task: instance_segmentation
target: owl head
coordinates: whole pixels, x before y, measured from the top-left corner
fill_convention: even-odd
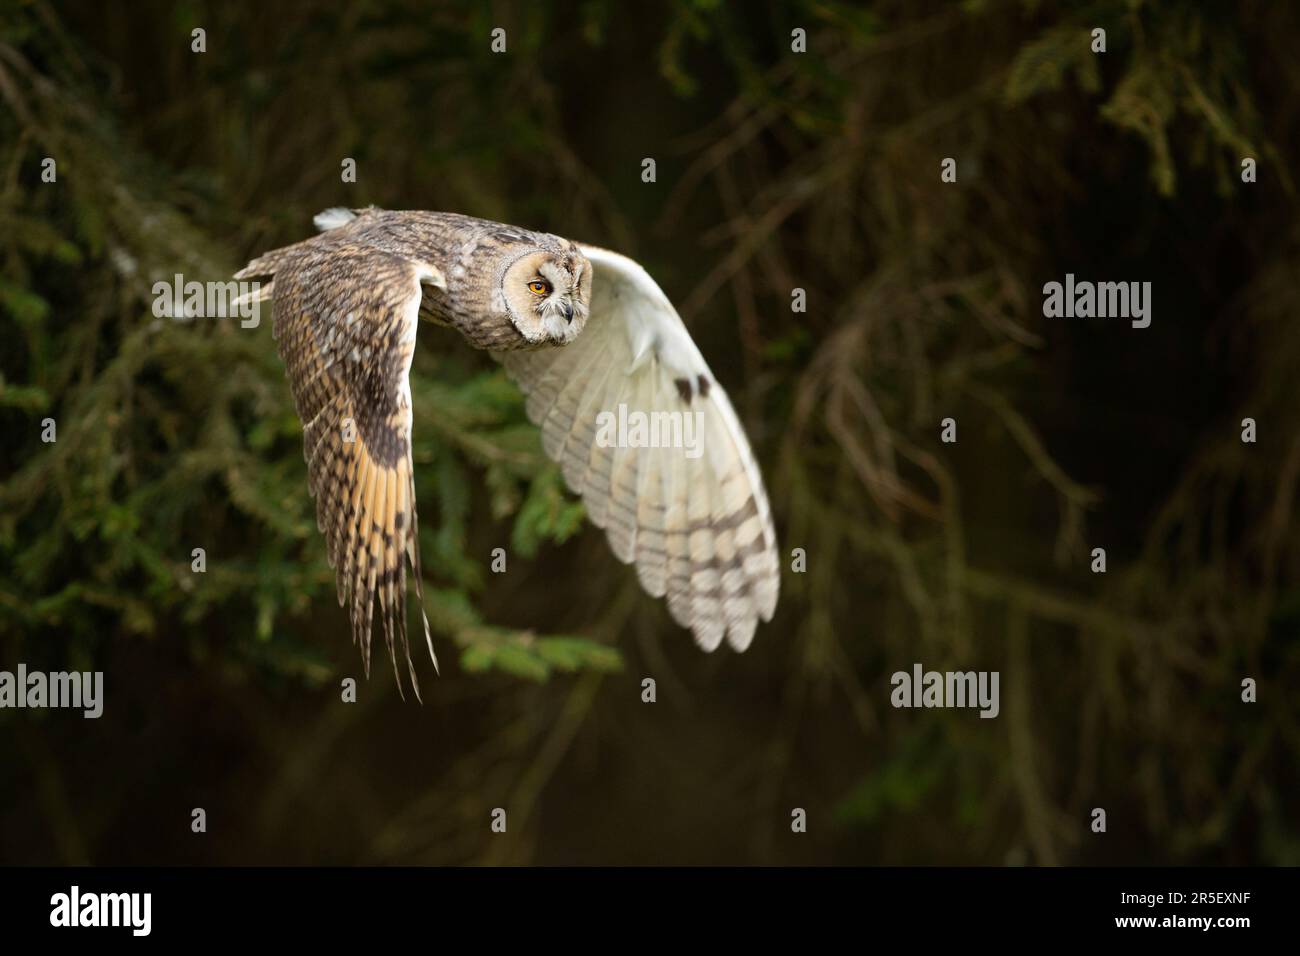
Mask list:
[[[592,265],[575,244],[561,241],[551,248],[537,248],[521,253],[502,271],[499,290],[510,322],[529,346],[563,345],[573,340],[584,328],[589,312],[592,275]]]

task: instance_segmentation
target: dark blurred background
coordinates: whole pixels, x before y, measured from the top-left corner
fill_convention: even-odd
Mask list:
[[[107,702],[99,721],[65,711],[0,710],[0,863],[1300,864],[1296,756],[1300,746],[1300,427],[1300,264],[1293,165],[1300,143],[1299,6],[1272,2],[667,2],[54,3],[7,0],[0,26],[0,669],[103,669]],[[639,259],[673,299],[744,420],[768,481],[782,550],[806,549],[807,573],[785,572],[777,615],[745,654],[702,654],[580,516],[501,371],[446,330],[423,328],[412,379],[425,584],[444,673],[422,670],[425,704],[400,700],[383,652],[364,681],[307,494],[300,430],[266,320],[254,331],[226,319],[154,319],[151,287],[158,279],[224,279],[256,253],[306,237],[326,206],[463,211],[608,246]],[[999,670],[1002,714],[891,708],[890,675],[919,661],[932,670]],[[1070,271],[1081,279],[1153,283],[1153,322],[1042,318],[1042,285]],[[488,571],[493,547],[509,549],[508,573]],[[508,809],[508,834],[489,832],[492,808]],[[340,702],[343,678],[359,678],[359,702]],[[958,420],[958,444],[938,440],[945,417]],[[1092,548],[1107,549],[1108,573],[1090,572]],[[1108,832],[1090,832],[1092,807],[1107,809]],[[193,807],[207,810],[208,833],[190,833]],[[808,810],[808,833],[791,833],[793,807]],[[641,703],[642,678],[657,679],[658,703]],[[940,182],[943,158],[957,159],[958,183]],[[1258,703],[1241,702],[1243,678],[1259,681]],[[43,418],[57,419],[57,444],[40,442]],[[40,181],[43,158],[57,159],[57,184]],[[207,573],[191,573],[192,548],[206,548]],[[1240,441],[1245,416],[1258,421],[1258,443]],[[357,183],[340,182],[343,158],[357,160]],[[642,158],[657,160],[657,183],[641,182]],[[507,53],[490,52],[493,28],[506,29]],[[793,288],[807,290],[807,313],[790,311]],[[1257,160],[1258,182],[1241,182],[1244,157]]]

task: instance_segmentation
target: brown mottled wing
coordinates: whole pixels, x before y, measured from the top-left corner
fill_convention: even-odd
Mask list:
[[[423,282],[444,284],[438,269],[329,234],[254,259],[236,278],[272,274],[273,330],[302,423],[310,493],[316,498],[318,526],[325,536],[330,566],[336,569],[339,606],[350,601],[352,631],[369,675],[371,629],[376,593],[387,645],[397,674],[396,644],[400,643],[417,698],[420,692],[406,637],[406,561],[413,567],[417,591],[422,599],[410,437],[412,418],[409,379]],[[424,623],[426,642],[436,665],[427,619]]]
[[[582,246],[593,267],[591,313],[583,332],[566,347],[494,354],[525,392],[529,417],[541,426],[544,450],[560,464],[568,486],[582,496],[591,521],[605,530],[613,553],[624,563],[634,563],[641,584],[652,596],[666,596],[673,619],[691,630],[699,646],[712,652],[724,639],[738,652],[749,647],[759,620],[771,620],[779,592],[779,565],[770,510],[761,475],[744,432],[723,388],[717,383],[674,308],[650,276],[632,260],[607,250]],[[622,415],[691,415],[698,426],[689,455],[684,447],[622,447],[601,436],[601,422],[617,420]]]

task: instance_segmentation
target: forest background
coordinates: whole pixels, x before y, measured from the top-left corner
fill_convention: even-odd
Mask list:
[[[55,3],[8,0],[0,14],[0,665],[104,671],[105,716],[0,709],[0,863],[372,863],[1299,864],[1300,628],[1300,342],[1295,160],[1300,151],[1299,5],[1267,2],[668,2]],[[307,495],[300,432],[267,321],[156,319],[154,281],[225,279],[258,252],[305,237],[322,208],[367,205],[466,212],[597,243],[636,257],[672,297],[745,423],[768,482],[785,566],[779,610],[745,655],[701,653],[583,519],[500,369],[445,330],[423,328],[411,380],[425,587],[444,672],[424,675],[424,705],[400,700],[386,659],[345,705],[339,683],[362,676]],[[925,668],[1000,672],[1001,714],[891,708],[891,674]],[[1041,287],[1065,278],[1153,283],[1153,323],[1043,318]],[[495,547],[508,549],[508,573],[490,573]],[[495,807],[508,809],[508,833],[490,832]],[[206,809],[208,833],[190,832],[194,807]],[[940,441],[942,419],[957,421],[957,443]]]

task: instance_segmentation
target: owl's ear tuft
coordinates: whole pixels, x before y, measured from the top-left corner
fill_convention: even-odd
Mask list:
[[[319,231],[323,232],[343,226],[357,217],[356,213],[349,209],[342,207],[332,207],[316,215],[313,220],[314,224]]]

